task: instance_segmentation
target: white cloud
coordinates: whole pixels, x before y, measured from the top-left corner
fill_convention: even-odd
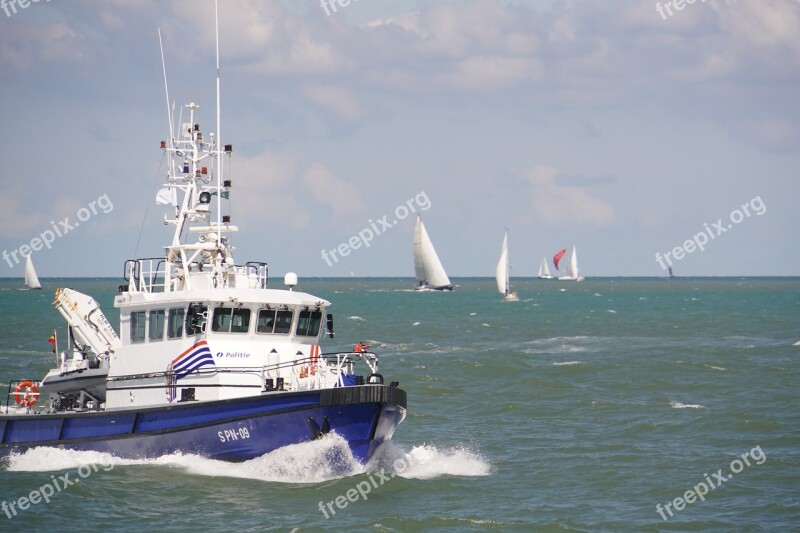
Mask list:
[[[568,224],[572,222],[586,222],[597,225],[606,226],[612,223],[617,215],[614,206],[605,201],[590,195],[583,187],[558,185],[556,182],[559,172],[557,168],[545,165],[536,165],[526,173],[525,177],[530,184],[534,211],[542,219],[551,224]]]
[[[515,85],[525,81],[531,81],[541,77],[542,67],[538,62],[530,58],[520,57],[484,56],[474,56],[457,63],[453,72],[448,77],[450,82],[456,87],[469,90],[478,89],[498,89]]]
[[[246,64],[250,70],[261,73],[278,74],[313,74],[317,76],[323,73],[337,72],[346,68],[349,62],[332,37],[336,32],[336,26],[325,26],[291,15],[280,1],[274,0],[230,0],[221,5],[220,20],[220,46],[223,57],[232,59],[236,62]],[[214,46],[214,9],[198,9],[196,0],[181,0],[173,3],[173,15],[187,19],[193,27],[192,39],[202,38],[207,50],[212,50]]]
[[[288,225],[295,228],[305,228],[320,216],[339,216],[363,209],[363,199],[354,187],[336,176],[330,169],[294,151],[288,150],[279,153],[265,152],[253,157],[244,157],[240,154],[230,163],[231,177],[233,183],[230,204],[235,221],[243,218],[249,227],[260,228],[265,222],[269,225]]]
[[[32,212],[27,205],[29,201],[26,195],[22,195],[6,190],[0,201],[0,238],[12,240],[20,240],[19,244],[27,243],[30,239],[41,231],[49,227],[44,215],[38,212]]]
[[[354,120],[360,118],[361,114],[361,108],[350,90],[344,87],[328,85],[315,85],[306,87],[305,94],[307,98],[327,111],[347,120]]]
[[[21,70],[34,70],[42,67],[42,63],[47,64],[60,62],[71,63],[84,60],[87,55],[85,38],[64,22],[50,22],[42,24],[33,24],[23,21],[13,24],[8,24],[0,30],[0,69],[5,64]]]
[[[313,163],[307,170],[304,177],[304,183],[311,192],[313,196],[319,203],[328,207],[332,210],[334,215],[342,215],[362,211],[364,206],[361,196],[353,186],[336,177],[331,170],[318,163]]]

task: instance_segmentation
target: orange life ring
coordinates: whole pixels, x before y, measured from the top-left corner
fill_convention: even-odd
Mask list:
[[[37,403],[39,395],[39,387],[30,380],[25,380],[17,385],[13,394],[16,403],[24,407],[31,407]]]

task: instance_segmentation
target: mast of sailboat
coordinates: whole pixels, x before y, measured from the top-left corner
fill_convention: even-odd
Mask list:
[[[505,277],[505,295],[507,296],[510,291],[510,285],[509,281],[510,275],[510,255],[508,251],[508,242],[507,244],[508,236],[508,228],[505,228],[505,236],[506,254]]]

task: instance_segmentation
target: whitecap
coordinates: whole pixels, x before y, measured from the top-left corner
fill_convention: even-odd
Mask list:
[[[115,465],[124,464],[124,460],[115,457],[107,453],[91,451],[78,451],[46,447],[36,447],[22,453],[12,452],[8,457],[8,463],[7,470],[23,472],[48,472],[79,468],[86,465],[102,465],[110,470]]]
[[[8,459],[8,470],[22,472],[51,472],[95,465],[94,471],[108,471],[117,466],[142,466],[176,468],[192,475],[208,477],[224,477],[293,484],[311,484],[384,470],[393,477],[398,476],[411,479],[429,479],[447,475],[468,477],[490,475],[492,466],[482,455],[463,446],[441,448],[431,444],[422,444],[409,448],[389,441],[381,445],[366,466],[355,459],[345,439],[333,432],[317,440],[286,446],[242,463],[232,463],[191,454],[177,453],[150,459],[122,459],[104,452],[80,451],[41,447],[32,449],[20,454],[12,453]]]
[[[705,406],[698,404],[686,404],[679,402],[675,401],[671,401],[670,404],[671,407],[677,409],[683,409],[687,408],[696,409],[701,409],[706,408]]]
[[[441,449],[435,445],[425,444],[414,446],[409,451],[402,445],[389,441],[381,446],[365,468],[367,472],[378,472],[382,470],[407,479],[431,479],[447,475],[468,477],[491,475],[491,465],[481,454],[460,446]]]
[[[12,454],[9,458],[8,470],[41,472],[80,468],[85,465],[101,465],[105,471],[119,465],[128,466],[134,465],[178,468],[192,475],[250,479],[273,482],[294,483],[317,483],[363,472],[363,467],[354,457],[345,439],[334,432],[318,440],[286,446],[250,460],[239,463],[232,463],[191,454],[177,453],[150,459],[123,459],[101,452],[67,450],[54,448],[35,448],[20,454]]]

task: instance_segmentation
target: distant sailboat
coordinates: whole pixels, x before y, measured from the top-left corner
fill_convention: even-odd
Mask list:
[[[508,230],[506,229],[502,245],[500,257],[496,269],[496,278],[498,291],[504,295],[504,301],[518,301],[517,293],[510,292],[509,270],[508,237]]]
[[[33,290],[37,289],[41,289],[41,285],[35,270],[32,261],[30,253],[26,258],[25,268],[24,283],[27,288]]]
[[[673,269],[671,266],[667,268],[669,269],[668,270],[669,278],[674,278],[674,274]]]
[[[442,265],[434,248],[431,240],[420,217],[418,215],[416,222],[414,233],[414,237],[412,245],[416,278],[418,279],[418,284],[415,290],[424,291],[438,290],[441,291],[452,291],[453,287]]]
[[[573,245],[573,250],[569,261],[567,265],[567,272],[565,276],[560,276],[558,279],[560,280],[575,281],[582,281],[586,278],[579,273],[577,261],[576,249]],[[557,256],[560,259],[564,255],[565,250],[561,250]]]
[[[552,279],[555,277],[552,276],[547,263],[547,259],[543,258],[542,262],[539,268],[538,278],[543,279]]]

